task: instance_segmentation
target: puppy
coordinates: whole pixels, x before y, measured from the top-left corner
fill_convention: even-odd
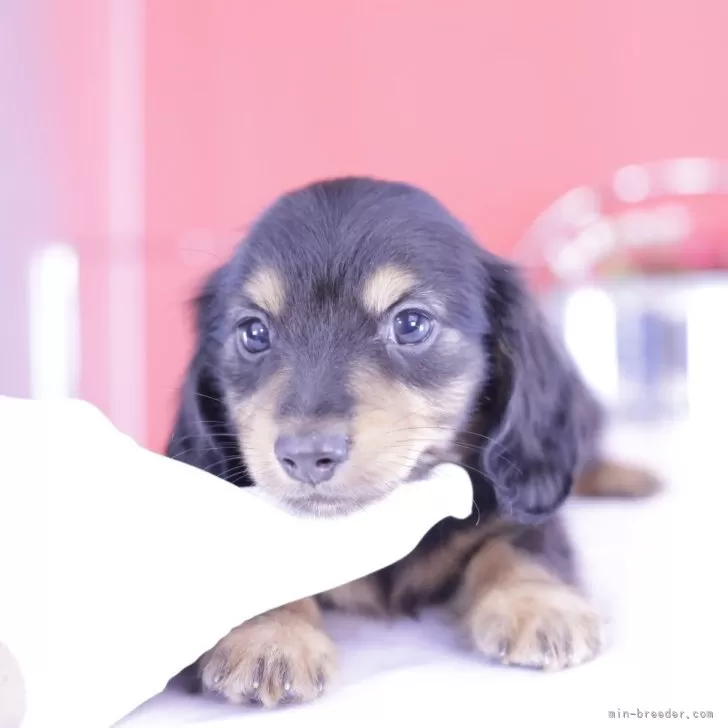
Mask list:
[[[197,344],[186,378],[168,454],[243,487],[254,486],[284,508],[311,517],[342,516],[373,501],[445,461],[462,464],[471,474],[474,491],[473,515],[464,521],[449,518],[433,528],[406,559],[369,577],[257,617],[235,628],[198,662],[202,685],[235,703],[250,702],[271,706],[318,697],[335,670],[335,648],[321,624],[321,608],[335,608],[378,615],[412,614],[426,605],[447,604],[456,614],[472,646],[488,659],[520,666],[563,668],[588,661],[600,648],[600,617],[580,592],[568,540],[555,513],[574,488],[588,494],[642,495],[657,485],[648,474],[598,460],[603,412],[552,335],[514,267],[480,247],[462,224],[428,194],[410,185],[358,177],[319,182],[284,195],[260,217],[230,261],[211,275],[197,303]]]

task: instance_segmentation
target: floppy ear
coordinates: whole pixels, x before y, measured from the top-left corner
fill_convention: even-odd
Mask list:
[[[556,510],[570,493],[576,472],[593,453],[602,422],[601,407],[583,382],[570,356],[551,333],[545,318],[514,268],[505,262],[493,258],[487,262],[488,289],[485,308],[493,329],[487,340],[491,366],[491,376],[485,391],[483,408],[492,412],[490,439],[483,452],[482,467],[492,482],[499,508],[508,517],[520,523],[538,522]]]
[[[230,423],[222,389],[216,377],[216,353],[217,349],[216,330],[222,315],[220,300],[220,289],[225,269],[218,269],[208,280],[200,296],[195,300],[196,316],[196,334],[195,351],[186,372],[181,392],[175,424],[166,449],[167,456],[205,470],[241,486],[250,485],[240,457],[234,430]]]

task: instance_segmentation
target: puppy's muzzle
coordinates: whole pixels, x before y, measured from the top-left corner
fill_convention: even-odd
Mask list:
[[[285,471],[291,478],[314,487],[332,478],[337,469],[347,460],[349,453],[349,441],[345,435],[318,434],[314,433],[303,435],[281,435],[275,442],[275,453],[278,460]]]

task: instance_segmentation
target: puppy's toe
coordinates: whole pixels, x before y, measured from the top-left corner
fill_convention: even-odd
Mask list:
[[[603,621],[590,604],[573,589],[563,584],[546,583],[542,584],[521,584],[493,589],[484,595],[469,615],[468,624],[470,635],[477,649],[489,658],[507,664],[544,669],[560,669],[584,663],[594,657],[601,650]]]
[[[261,704],[266,707],[311,700],[321,695],[335,668],[335,646],[322,629],[294,616],[283,619],[261,616],[241,625],[220,641],[217,646],[201,659],[200,667],[202,684],[207,690],[217,693],[232,703]]]

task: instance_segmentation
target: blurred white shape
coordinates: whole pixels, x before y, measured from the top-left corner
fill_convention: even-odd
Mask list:
[[[693,231],[692,218],[688,209],[684,204],[676,204],[674,205],[665,205],[659,208],[660,214],[658,220],[658,232],[661,242],[668,243],[676,243],[685,240]]]
[[[575,227],[583,227],[590,224],[600,217],[599,197],[594,189],[585,186],[572,189],[563,196],[558,203],[559,214],[562,221]]]
[[[593,223],[576,235],[574,239],[557,250],[550,253],[550,263],[553,271],[563,279],[573,279],[588,273],[592,267],[609,254],[616,242],[614,226],[608,218],[598,218]]]
[[[628,210],[617,217],[615,222],[616,234],[618,238],[624,245],[632,247],[643,247],[675,244],[685,239],[692,231],[691,217],[686,207],[682,205],[664,205],[651,209],[644,209]]]
[[[616,242],[615,230],[612,221],[606,218],[600,218],[594,222],[586,229],[579,233],[575,240],[575,244],[580,247],[591,260],[596,262],[611,251]]]
[[[648,196],[650,189],[650,177],[646,168],[638,165],[630,165],[619,169],[615,175],[613,183],[613,188],[616,196],[622,201],[628,203],[636,203],[645,200]]]
[[[577,278],[588,272],[589,262],[588,260],[577,247],[572,244],[567,244],[549,256],[549,263],[552,270],[557,277],[566,280]]]
[[[79,259],[75,249],[65,244],[58,243],[41,248],[31,259],[29,281],[31,397],[37,399],[53,399],[77,396],[80,355],[79,327],[80,323],[79,294]]]
[[[571,236],[560,234],[549,231],[547,235],[538,247],[538,253],[543,256],[544,260],[550,263],[556,260],[561,253],[570,245],[572,238]]]
[[[724,427],[725,415],[728,408],[728,338],[722,333],[725,329],[725,319],[728,312],[728,284],[705,284],[689,292],[686,303],[687,335],[687,364],[688,404],[691,416],[704,421],[715,422],[716,426]]]
[[[653,210],[641,210],[631,210],[623,214],[619,220],[619,230],[620,236],[628,245],[639,247],[653,243],[659,237],[657,233],[659,225],[659,215]]]
[[[665,185],[668,192],[680,195],[691,195],[706,194],[712,191],[718,179],[719,165],[713,160],[705,158],[683,158],[672,160],[666,164],[665,177]]]
[[[565,345],[573,357],[585,380],[608,406],[615,403],[619,392],[619,372],[617,342],[617,316],[614,302],[608,293],[595,287],[574,290],[567,298],[564,309],[563,329]]]

